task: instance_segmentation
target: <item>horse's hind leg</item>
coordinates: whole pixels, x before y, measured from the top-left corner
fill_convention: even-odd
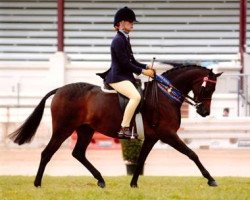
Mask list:
[[[91,141],[91,139],[94,133],[94,130],[90,127],[86,125],[78,128],[77,131],[78,138],[74,149],[72,153],[73,157],[74,157],[86,167],[98,181],[98,183],[97,183],[99,187],[104,188],[105,186],[105,182],[101,174],[87,159],[85,154],[87,147]]]
[[[41,154],[41,158],[39,167],[34,183],[35,186],[37,187],[41,186],[42,177],[46,166],[54,154],[59,148],[61,145],[72,133],[71,131],[64,132],[62,131],[53,131],[53,134],[48,144]]]
[[[177,135],[170,138],[168,138],[168,142],[167,143],[180,152],[186,155],[192,160],[193,160],[198,167],[204,177],[208,179],[208,185],[211,186],[218,186],[215,180],[214,179],[205,168],[200,161],[199,158],[196,153],[186,146],[186,145]]]

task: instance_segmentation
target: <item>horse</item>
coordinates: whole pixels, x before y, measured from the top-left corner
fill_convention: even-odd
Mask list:
[[[85,156],[87,148],[95,131],[114,138],[118,138],[118,133],[122,119],[123,114],[119,105],[118,95],[113,93],[106,93],[98,86],[88,83],[80,82],[65,85],[49,92],[43,97],[38,105],[22,125],[15,131],[9,135],[9,138],[19,145],[30,142],[35,134],[42,117],[46,100],[52,95],[54,95],[51,104],[52,126],[52,135],[48,144],[42,152],[39,167],[34,182],[34,187],[41,187],[42,178],[46,166],[60,146],[75,130],[77,134],[77,142],[72,152],[72,156],[88,169],[97,181],[97,185],[102,188],[106,186],[105,182],[101,174],[91,163]],[[166,96],[161,90],[154,80],[148,82],[144,92],[145,97],[141,110],[143,121],[145,136],[137,163],[137,167],[130,182],[130,187],[138,187],[137,182],[141,171],[148,155],[157,141],[160,140],[190,158],[197,166],[202,174],[208,181],[208,186],[218,186],[215,180],[205,168],[200,161],[196,153],[192,150],[178,137],[177,132],[181,123],[181,114],[180,110],[183,100],[178,102]],[[167,78],[176,89],[181,93],[182,97],[187,97],[189,92],[192,91],[194,96],[190,98],[196,102],[196,112],[203,117],[210,115],[210,106],[213,94],[215,90],[217,78],[223,73],[214,74],[211,70],[198,65],[188,64],[184,64],[163,72],[161,76]],[[152,98],[149,98],[153,92],[156,100],[152,105]],[[158,108],[151,108],[153,104]]]

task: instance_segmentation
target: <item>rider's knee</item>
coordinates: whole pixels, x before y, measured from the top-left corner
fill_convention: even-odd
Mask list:
[[[141,100],[141,95],[140,94],[136,94],[135,96],[134,94],[134,99],[138,102],[142,101]]]

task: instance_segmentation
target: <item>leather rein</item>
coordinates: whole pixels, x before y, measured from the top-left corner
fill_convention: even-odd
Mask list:
[[[165,95],[169,97],[175,101],[179,103],[182,103],[183,101],[195,107],[198,107],[201,103],[202,105],[202,101],[207,100],[211,100],[211,98],[203,98],[205,97],[198,98],[203,95],[204,90],[208,82],[215,84],[216,84],[216,81],[214,80],[209,79],[209,76],[207,76],[203,78],[203,82],[201,86],[201,89],[198,96],[196,98],[192,97],[187,94],[186,95],[184,94],[172,85],[170,81],[166,78],[162,76],[157,75],[156,74],[155,79],[157,82],[158,86]]]

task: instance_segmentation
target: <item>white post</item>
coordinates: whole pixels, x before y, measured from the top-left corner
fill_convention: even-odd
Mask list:
[[[249,77],[250,71],[250,55],[249,55],[246,53],[244,53],[244,74],[246,74],[245,78],[246,92],[245,90],[246,98],[246,103],[245,107],[246,105],[245,112],[246,116],[249,116],[250,114],[250,110],[249,112],[250,106],[248,103],[250,100],[250,86],[249,88],[250,82],[250,75]]]
[[[244,53],[244,67],[245,65],[244,73],[246,74],[250,74],[250,55],[249,55],[246,53]]]
[[[53,87],[59,87],[65,85],[65,71],[66,67],[70,62],[70,60],[68,56],[63,52],[56,52],[55,54],[51,56],[50,61],[50,68],[48,74],[48,84],[52,86]]]

